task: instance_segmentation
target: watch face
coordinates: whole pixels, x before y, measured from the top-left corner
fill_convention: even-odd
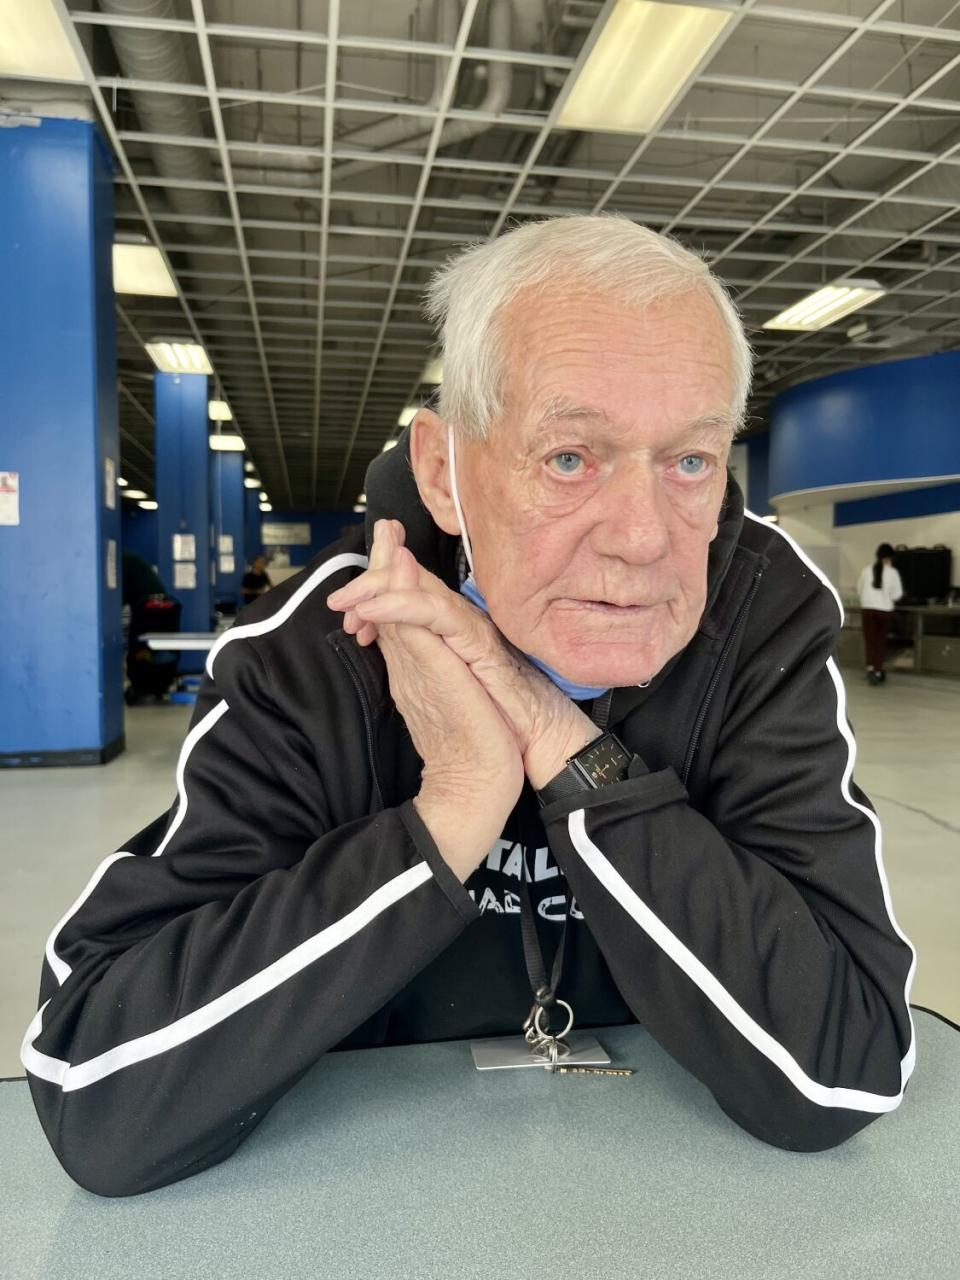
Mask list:
[[[607,735],[598,742],[590,746],[576,758],[580,767],[596,788],[621,779],[624,775],[631,759],[630,754],[622,749],[617,740],[611,735]]]

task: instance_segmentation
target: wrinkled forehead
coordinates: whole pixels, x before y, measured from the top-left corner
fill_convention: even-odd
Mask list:
[[[692,290],[639,307],[607,294],[557,292],[517,297],[504,313],[501,332],[503,425],[522,449],[573,429],[609,443],[630,447],[668,443],[677,432],[698,434],[716,444],[730,443],[735,433],[733,353],[728,329],[713,299],[702,290]]]

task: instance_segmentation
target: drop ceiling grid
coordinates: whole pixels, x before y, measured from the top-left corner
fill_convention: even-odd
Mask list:
[[[946,349],[960,338],[960,219],[950,196],[911,198],[910,176],[928,170],[960,183],[955,87],[960,81],[960,29],[951,4],[720,4],[743,19],[644,147],[632,169],[621,171],[637,140],[598,134],[572,138],[550,121],[548,102],[533,110],[512,101],[461,156],[443,151],[431,159],[395,148],[375,157],[367,170],[340,181],[336,172],[359,154],[345,129],[376,119],[390,99],[374,90],[420,93],[419,101],[391,105],[429,130],[438,124],[430,67],[449,65],[450,51],[426,35],[428,6],[421,12],[418,35],[396,17],[374,29],[380,7],[344,3],[332,51],[340,71],[335,97],[327,92],[327,5],[303,4],[305,31],[268,26],[263,5],[190,0],[177,28],[193,46],[197,83],[175,87],[199,99],[209,122],[219,113],[224,136],[164,141],[200,147],[219,163],[214,189],[223,208],[209,243],[163,202],[171,182],[150,171],[148,140],[128,108],[132,83],[96,67],[103,100],[120,102],[118,141],[167,253],[175,261],[182,290],[275,502],[284,487],[284,453],[290,461],[290,502],[309,506],[314,490],[302,451],[342,462],[319,469],[317,505],[349,504],[403,404],[417,389],[432,337],[417,308],[429,271],[460,245],[487,237],[505,222],[559,212],[590,212],[608,190],[605,206],[672,232],[713,259],[740,301],[758,357],[758,382],[751,413],[761,419],[770,394],[791,380],[863,363],[840,326],[811,335],[773,334],[758,326],[825,278],[881,272],[889,293],[865,314],[881,332],[911,322],[930,333],[909,352]],[[138,338],[121,328],[121,420],[130,467],[147,467],[152,434],[148,365],[137,343],[184,314],[178,300],[128,299],[122,304]],[[482,20],[469,35],[460,77],[495,57],[522,75],[570,73],[576,52],[487,51]],[[146,223],[126,173],[118,171],[118,228],[143,231]],[[284,156],[299,168],[311,163],[316,185],[300,188],[275,167]],[[481,122],[474,99],[450,108],[447,118]],[[859,221],[867,212],[896,216],[901,233]],[[111,25],[112,18],[76,11],[75,28]],[[293,20],[295,5],[270,8],[270,24]],[[294,94],[298,51],[306,94]],[[381,308],[396,283],[394,302],[385,327]]]

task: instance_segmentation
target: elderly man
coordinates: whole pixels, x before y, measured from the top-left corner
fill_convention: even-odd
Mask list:
[[[833,650],[842,615],[834,591],[789,539],[748,514],[725,465],[749,386],[749,352],[732,304],[698,257],[625,219],[598,216],[533,223],[461,255],[432,281],[429,308],[443,331],[445,377],[438,412],[423,408],[399,444],[369,469],[369,521],[251,608],[215,648],[177,771],[177,803],[101,866],[47,941],[40,1006],[22,1052],[41,1121],[64,1167],[80,1184],[106,1195],[135,1194],[190,1175],[230,1155],[287,1089],[329,1048],[503,1034],[520,1028],[534,998],[547,1014],[563,999],[584,1027],[636,1020],[709,1089],[728,1116],[764,1141],[800,1151],[831,1147],[899,1103],[914,1060],[908,993],[915,958],[892,915],[875,812],[851,780],[854,750]]]

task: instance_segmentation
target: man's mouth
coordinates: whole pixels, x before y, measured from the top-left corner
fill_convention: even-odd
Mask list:
[[[654,603],[648,604],[620,604],[604,600],[574,599],[568,602],[568,606],[583,610],[597,612],[612,616],[633,617],[649,613],[654,608],[658,606]]]

